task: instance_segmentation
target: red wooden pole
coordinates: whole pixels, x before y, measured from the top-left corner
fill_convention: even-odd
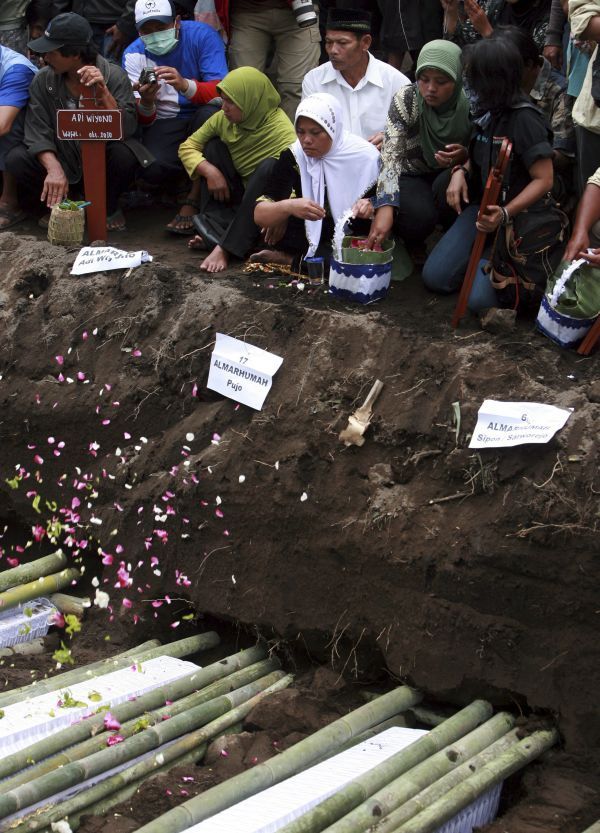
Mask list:
[[[80,144],[83,168],[83,175],[85,199],[90,201],[90,205],[86,207],[87,230],[89,242],[98,240],[107,241],[106,172],[106,141],[88,141],[82,140]]]
[[[88,237],[89,243],[98,240],[107,241],[106,173],[106,142],[94,140],[80,142],[82,161],[85,199],[91,203],[86,209],[86,214]],[[82,87],[83,92],[81,99],[82,109],[97,109],[97,103],[95,89],[95,85],[92,85],[91,97],[89,88]]]
[[[600,317],[598,317],[581,343],[577,352],[581,355],[589,355],[594,347],[600,340]]]
[[[479,262],[482,256],[487,236],[487,232],[478,232],[476,236],[461,289],[452,319],[452,327],[456,328],[467,309],[468,301],[476,274]],[[478,216],[482,214],[488,206],[497,204],[503,179],[512,151],[512,144],[509,139],[504,138],[498,156],[496,164],[489,174],[483,196],[480,205]]]

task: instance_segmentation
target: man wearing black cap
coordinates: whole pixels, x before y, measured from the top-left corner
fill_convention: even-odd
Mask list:
[[[303,97],[320,92],[329,93],[339,101],[343,109],[343,122],[345,129],[366,139],[380,149],[388,110],[395,94],[401,87],[409,83],[409,79],[396,69],[374,57],[369,51],[371,43],[371,17],[368,11],[354,9],[331,9],[329,14],[326,27],[325,46],[330,61],[310,71],[305,77],[303,83]]]
[[[36,74],[30,88],[30,99],[25,121],[24,145],[11,149],[6,161],[7,170],[15,176],[21,188],[35,193],[49,209],[68,196],[69,186],[81,182],[82,170],[79,142],[61,141],[56,137],[56,112],[60,109],[79,109],[81,98],[92,98],[94,109],[120,109],[122,113],[124,138],[132,137],[137,125],[135,101],[129,79],[121,68],[107,61],[97,53],[90,24],[82,16],[65,12],[50,21],[43,36],[30,42],[28,46],[35,53],[43,54],[47,66]],[[125,141],[107,142],[107,208],[109,216],[109,229],[118,230],[124,227],[124,219],[118,208],[118,198],[131,182],[138,163],[135,155]]]

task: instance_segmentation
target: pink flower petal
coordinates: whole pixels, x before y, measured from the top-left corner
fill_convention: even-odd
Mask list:
[[[121,728],[120,722],[109,712],[107,712],[104,717],[104,725],[105,729],[110,730],[117,730]]]

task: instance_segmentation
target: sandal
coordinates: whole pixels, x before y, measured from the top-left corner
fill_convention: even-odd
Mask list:
[[[195,211],[191,214],[183,214],[179,211],[175,216],[165,227],[167,231],[173,234],[184,236],[191,236],[195,233],[194,228],[193,219],[194,213],[200,209],[200,205],[198,201],[193,199],[188,198],[183,200],[178,204],[181,208],[188,206]]]
[[[0,232],[4,231],[22,221],[27,217],[26,213],[19,208],[11,208],[8,206],[0,206]]]

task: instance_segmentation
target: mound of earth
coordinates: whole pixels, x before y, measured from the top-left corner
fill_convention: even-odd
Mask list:
[[[394,286],[384,303],[363,308],[337,301],[322,290],[301,290],[271,274],[231,271],[216,278],[201,275],[195,254],[156,242],[155,261],[134,271],[71,277],[75,253],[5,232],[0,243],[0,393],[3,409],[0,455],[5,522],[10,529],[62,522],[61,542],[85,568],[82,586],[110,595],[110,607],[92,617],[138,641],[166,632],[178,637],[199,623],[219,620],[268,639],[287,661],[325,663],[351,682],[403,680],[423,690],[431,701],[459,706],[483,696],[499,707],[556,717],[565,745],[517,784],[514,794],[528,797],[507,813],[493,831],[578,831],[600,814],[596,757],[600,733],[597,698],[599,677],[598,566],[598,431],[600,411],[597,359],[558,349],[522,321],[493,334],[469,319],[456,332],[449,326],[454,299],[430,296],[415,276]],[[467,447],[479,407],[485,398],[548,403],[574,409],[564,429],[548,444],[476,451]],[[205,387],[217,332],[228,334],[284,357],[262,411],[256,411],[219,396]],[[377,377],[385,383],[363,448],[343,446],[338,435]],[[140,249],[142,238],[129,233],[126,245]]]

